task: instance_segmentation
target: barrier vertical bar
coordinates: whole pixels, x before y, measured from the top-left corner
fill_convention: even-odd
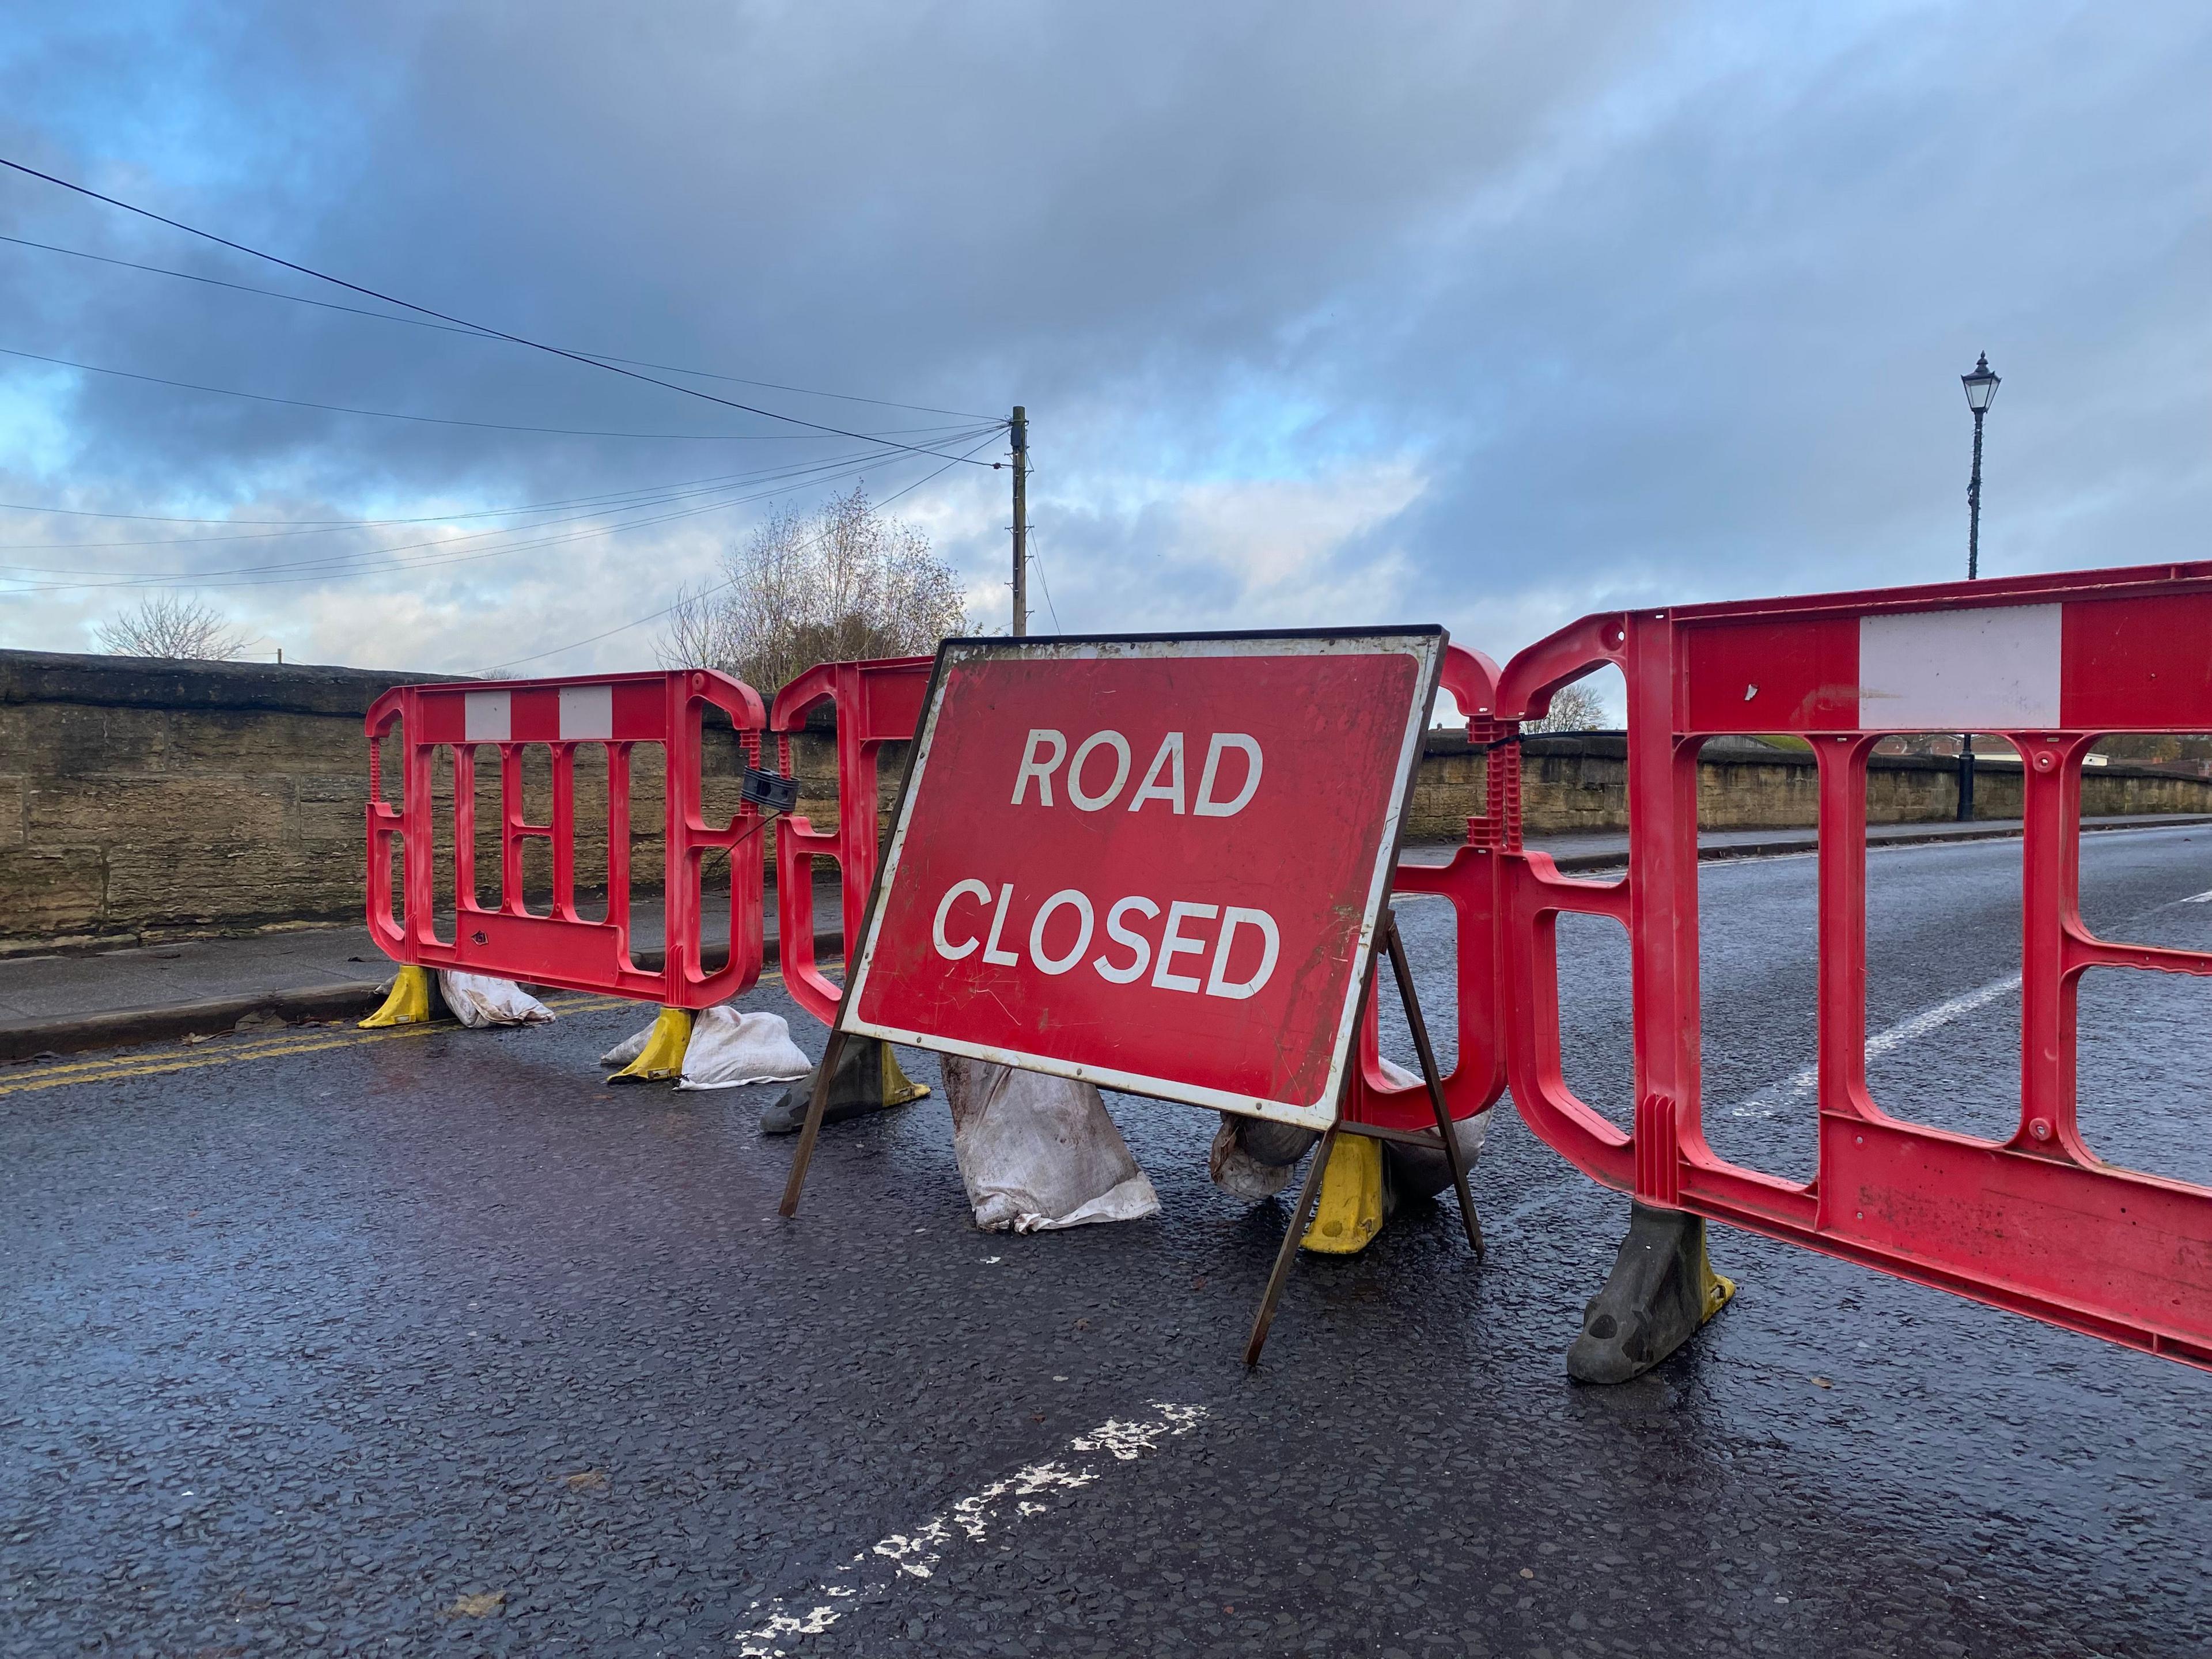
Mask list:
[[[1670,1208],[1679,1201],[1681,1143],[1686,1133],[1696,1139],[1699,1024],[1697,901],[1696,742],[1676,738],[1674,623],[1659,614],[1631,619],[1626,672],[1632,734],[1627,759],[1631,833],[1630,924],[1635,1014],[1637,1196]]]
[[[624,740],[606,743],[608,808],[606,863],[606,923],[622,928],[627,952],[635,954],[630,933],[630,758],[633,744]]]
[[[2097,1161],[2079,1139],[2075,1110],[2076,970],[2069,971],[2063,957],[2069,923],[2078,925],[2078,812],[2081,757],[2091,744],[2088,736],[2067,741],[2020,734],[2012,738],[2022,757],[2023,813],[2022,885],[2021,1109],[2013,1143],[2020,1151],[2064,1152],[2078,1163]]]
[[[553,878],[553,915],[563,921],[578,921],[574,898],[574,805],[575,744],[563,742],[552,744],[552,789],[551,830]]]
[[[1857,1118],[1869,1115],[1864,1079],[1867,955],[1867,850],[1866,767],[1878,738],[1839,736],[1813,738],[1818,778],[1818,1013],[1817,1038],[1818,1109],[1824,1114]]]
[[[473,745],[462,741],[451,747],[453,805],[453,854],[456,915],[478,908],[475,876],[476,819],[475,750]]]
[[[435,901],[434,813],[434,750],[412,738],[419,730],[419,702],[410,691],[402,700],[402,733],[407,750],[404,769],[403,826],[407,839],[403,848],[403,878],[407,909],[404,928],[416,937],[434,936]]]
[[[499,745],[501,796],[501,910],[508,915],[523,915],[526,910],[523,874],[523,853],[525,818],[521,769],[521,744],[511,742]]]
[[[686,676],[671,675],[667,683],[664,755],[664,962],[667,984],[672,988],[697,973],[698,878],[688,805],[697,799],[702,781],[698,748],[699,715],[690,697]]]

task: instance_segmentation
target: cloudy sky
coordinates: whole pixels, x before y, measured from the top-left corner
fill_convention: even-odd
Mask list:
[[[2212,464],[2212,12],[2187,0],[2124,5],[1210,4],[355,3],[148,3],[15,9],[0,31],[0,155],[419,305],[542,341],[693,371],[659,376],[836,431],[792,426],[484,337],[305,305],[101,261],[125,261],[397,315],[387,307],[13,173],[0,178],[2,347],[0,424],[0,646],[87,651],[94,625],[154,587],[195,592],[290,660],[555,673],[652,663],[656,612],[765,511],[865,480],[960,570],[977,628],[1006,622],[1006,410],[1030,410],[1038,626],[1070,631],[1438,621],[1498,656],[1591,609],[1950,578],[1962,572],[1970,423],[1957,379],[1984,349],[2006,382],[1990,417],[1983,563],[1986,574],[2206,556]]]

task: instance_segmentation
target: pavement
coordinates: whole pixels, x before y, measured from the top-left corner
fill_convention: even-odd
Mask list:
[[[365,925],[301,927],[248,935],[0,958],[0,1063],[137,1041],[160,1040],[228,1030],[240,1020],[356,1018],[374,1006],[396,966],[374,943]],[[642,969],[658,969],[663,942],[663,915],[659,902],[641,900],[633,908],[632,959]],[[831,957],[842,949],[834,870],[830,880],[816,883],[817,951]],[[726,946],[729,933],[726,900],[702,919],[702,942],[709,951]],[[766,890],[765,958],[775,960],[780,940],[773,883]]]
[[[130,1042],[161,1040],[230,1030],[241,1019],[335,1019],[368,1012],[393,969],[363,926],[307,927],[252,935],[0,958],[0,1063]],[[1817,849],[1817,841],[1808,830],[1706,830],[1700,835],[1701,859],[1784,857]],[[1628,836],[1620,833],[1542,837],[1528,844],[1553,856],[1562,872],[1602,871],[1625,863]],[[1871,847],[2017,837],[2018,820],[1874,826],[1868,832]],[[826,959],[842,950],[833,867],[816,884],[817,953]],[[640,966],[656,967],[662,939],[658,904],[641,901],[635,908],[634,950]],[[2084,830],[2097,831],[2212,822],[2197,817],[2085,818]],[[702,938],[710,948],[726,945],[728,916],[709,908]],[[766,898],[766,958],[776,959],[778,931],[773,881]],[[1440,861],[1451,856],[1451,845],[1409,847],[1411,862]]]
[[[1561,1358],[1626,1224],[1626,1202],[1571,1170],[1502,1107],[1474,1182],[1491,1255],[1474,1264],[1449,1204],[1408,1208],[1358,1257],[1302,1259],[1256,1373],[1238,1355],[1286,1210],[1229,1200],[1205,1176],[1210,1115],[1133,1099],[1110,1103],[1164,1205],[1156,1220],[1016,1238],[969,1225],[941,1097],[826,1133],[798,1218],[775,1214],[792,1146],[754,1127],[773,1087],[704,1094],[602,1086],[594,1055],[640,1022],[634,1006],[563,995],[554,1025],[516,1030],[293,1029],[0,1070],[0,1655],[924,1655],[1732,1656],[2177,1659],[2212,1650],[2211,1376],[1751,1236],[1716,1229],[1712,1252],[1741,1293],[1686,1349],[1641,1381],[1607,1390],[1570,1385]],[[2016,1085],[2018,842],[1899,848],[1869,867],[1871,1086],[1893,1111],[1972,1129],[2002,1121]],[[1706,1127],[1719,1151],[1785,1175],[1808,1170],[1814,1115],[1794,1076],[1813,1053],[1812,860],[1717,860],[1704,870]],[[2115,1160],[2212,1182],[2201,983],[2100,970],[2081,991],[2084,1131]],[[2212,836],[2199,826],[2087,838],[2084,919],[2112,938],[2212,945]],[[1563,918],[1559,952],[1568,1080],[1602,1110],[1627,1111],[1626,939],[1611,922]],[[1449,908],[1410,900],[1401,913],[1431,1024],[1450,1031]],[[822,1035],[770,980],[751,995],[814,1051]]]

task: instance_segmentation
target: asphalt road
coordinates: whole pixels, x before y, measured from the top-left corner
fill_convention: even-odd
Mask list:
[[[1741,1294],[1686,1351],[1644,1381],[1607,1391],[1571,1386],[1560,1359],[1625,1224],[1626,1203],[1575,1175],[1503,1111],[1476,1178],[1492,1256],[1474,1267],[1447,1206],[1404,1212],[1363,1256],[1303,1261],[1255,1376],[1237,1358],[1284,1211],[1231,1201],[1206,1179],[1206,1115],[1124,1100],[1115,1112],[1165,1206],[1157,1221],[1017,1239],[970,1229],[939,1100],[826,1135],[799,1219],[774,1216],[791,1146],[753,1127],[769,1089],[702,1095],[603,1088],[593,1056],[639,1021],[631,1009],[573,999],[556,1026],[499,1034],[303,1030],[0,1072],[0,1654],[817,1654],[1838,1655],[2200,1655],[2212,1646],[2212,1376],[1718,1229],[1713,1249]],[[2018,849],[1984,843],[1881,852],[1873,860],[1875,1086],[1893,1110],[1984,1128],[2010,1114]],[[1811,860],[1707,866],[1707,1125],[1723,1152],[1785,1173],[1810,1156],[1810,1101],[1790,1079],[1812,1053]],[[2089,1137],[2112,1158],[2207,1181],[2204,982],[2109,974],[2085,994],[2081,1070]],[[2212,943],[2212,833],[2103,834],[2085,847],[2087,920],[2117,938]],[[1592,922],[1562,951],[1571,1079],[1596,1103],[1626,1106],[1627,988],[1619,930]],[[1432,1012],[1449,1006],[1437,909],[1407,915]]]

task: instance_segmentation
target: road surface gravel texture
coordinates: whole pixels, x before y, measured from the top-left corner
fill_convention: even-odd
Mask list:
[[[1447,1205],[1407,1211],[1361,1256],[1301,1261],[1257,1374],[1237,1362],[1285,1212],[1228,1200],[1205,1176],[1209,1115],[1126,1099],[1115,1110],[1164,1200],[1158,1221],[1016,1239],[969,1227],[941,1099],[826,1134],[799,1218],[774,1214],[793,1144],[756,1133],[767,1089],[701,1094],[602,1087],[594,1055],[641,1021],[635,1008],[571,997],[557,1025],[500,1034],[291,1030],[0,1071],[0,1653],[200,1655],[1438,1655],[2184,1656],[2212,1650],[2212,1376],[1721,1228],[1714,1255],[1742,1291],[1692,1345],[1643,1381],[1607,1391],[1571,1386],[1561,1355],[1626,1224],[1626,1202],[1574,1173],[1504,1111],[1476,1177],[1491,1258],[1477,1269]],[[2016,1097],[2017,843],[1880,851],[1870,860],[1874,1087],[1893,1109],[1973,1129],[2008,1124]],[[1788,1173],[1810,1167],[1814,865],[1802,856],[1703,868],[1707,1124],[1723,1152]],[[2101,971],[2084,991],[2081,1063],[2087,1133],[2112,1158],[2211,1182],[2203,981]],[[2084,911],[2109,936],[2203,946],[2212,937],[2212,831],[2163,830],[2088,837]],[[1617,927],[1569,922],[1561,945],[1571,1079],[1609,1111],[1627,1109],[1626,952]],[[1447,913],[1422,902],[1406,911],[1425,992],[1449,1025]],[[820,1037],[772,983],[750,999]]]

